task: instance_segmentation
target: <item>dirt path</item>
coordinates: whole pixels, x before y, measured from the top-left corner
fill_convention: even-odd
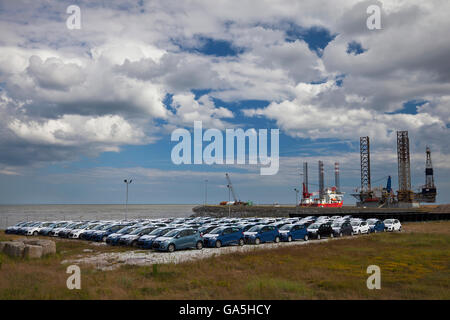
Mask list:
[[[264,250],[282,247],[305,245],[311,245],[324,242],[339,240],[338,237],[333,239],[326,239],[307,241],[299,241],[275,243],[269,243],[258,245],[230,246],[219,248],[204,248],[200,250],[193,249],[189,250],[182,250],[171,253],[165,252],[159,252],[143,250],[136,250],[124,252],[100,253],[69,260],[65,260],[60,263],[64,264],[87,264],[94,265],[101,270],[112,270],[126,264],[131,265],[147,265],[173,263],[177,264],[183,262],[207,258],[220,255],[238,252],[250,252],[258,250]],[[343,237],[343,239],[349,239],[357,237]]]

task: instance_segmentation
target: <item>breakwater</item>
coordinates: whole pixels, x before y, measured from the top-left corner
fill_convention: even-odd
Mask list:
[[[201,216],[224,217],[304,217],[312,215],[315,216],[352,215],[353,217],[386,219],[391,218],[398,219],[401,221],[419,221],[442,220],[450,220],[450,205],[445,205],[434,207],[410,208],[362,208],[349,206],[338,208],[319,208],[305,207],[283,206],[239,206],[201,205],[193,208],[193,217]]]

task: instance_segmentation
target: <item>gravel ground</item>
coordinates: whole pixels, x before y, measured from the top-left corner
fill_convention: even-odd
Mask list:
[[[158,252],[147,250],[134,250],[126,252],[103,253],[86,256],[81,256],[77,259],[62,261],[62,264],[89,264],[94,265],[101,270],[112,270],[126,264],[131,265],[141,265],[139,266],[158,264],[175,263],[175,264],[193,260],[209,258],[209,257],[237,252],[250,252],[258,250],[264,250],[282,247],[305,245],[311,245],[323,242],[340,240],[337,238],[332,239],[325,239],[309,241],[301,241],[274,243],[269,243],[258,245],[230,246],[219,248],[204,248],[200,250],[193,249],[176,251],[172,253],[164,252]],[[355,237],[344,237],[347,238],[357,238]]]

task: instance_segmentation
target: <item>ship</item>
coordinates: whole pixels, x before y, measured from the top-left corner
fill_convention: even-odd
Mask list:
[[[339,208],[343,206],[343,194],[337,191],[336,187],[325,188],[322,193],[319,197],[314,197],[318,193],[309,193],[304,183],[303,185],[303,196],[299,205],[301,207],[314,207],[329,208],[327,207],[335,208]]]

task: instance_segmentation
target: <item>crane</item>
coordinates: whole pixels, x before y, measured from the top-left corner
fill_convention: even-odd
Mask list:
[[[228,173],[225,173],[228,185],[227,183],[227,188],[228,188],[230,193],[232,194],[234,201],[235,202],[231,203],[228,201],[224,201],[220,202],[220,205],[231,205],[229,204],[237,205],[241,205],[252,206],[254,202],[250,201],[244,202],[240,201],[240,200],[234,189],[230,178]]]
[[[227,186],[231,192],[234,200],[236,204],[240,202],[237,197],[229,176],[228,173],[225,173],[228,184]]]

